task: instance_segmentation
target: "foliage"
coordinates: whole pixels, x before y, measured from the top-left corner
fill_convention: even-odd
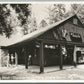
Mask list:
[[[83,25],[84,25],[84,5],[81,5],[81,6],[77,15],[78,15],[79,18]]]
[[[0,30],[0,34],[1,34],[5,33],[6,37],[10,37],[10,36],[12,33],[13,29],[15,25],[13,24],[17,24],[18,21],[20,23],[18,24],[22,26],[25,25],[27,21],[29,16],[30,16],[31,11],[29,9],[30,4],[0,4],[0,27],[1,25]],[[13,15],[13,14],[15,10],[15,15]]]
[[[83,25],[84,25],[84,5],[82,4],[71,4],[72,10],[72,12],[76,13]]]
[[[67,13],[66,11],[65,4],[55,4],[51,6],[51,4],[48,9],[49,11],[49,19],[48,17],[50,24],[51,24],[63,19],[73,14],[75,14],[79,17],[80,21],[84,24],[84,5],[82,4],[70,4],[71,7],[69,11]]]
[[[10,32],[12,29],[11,29],[9,24],[7,24],[6,19],[9,15],[10,17],[10,11],[11,10],[7,9],[7,4],[0,4],[0,33],[3,34],[1,33],[5,32],[6,36],[9,36]]]
[[[39,28],[40,27],[46,27],[48,25],[46,21],[43,19],[44,20],[41,20]]]
[[[32,22],[30,24],[29,31],[27,32],[31,33],[35,31],[36,29],[37,31],[37,22],[35,17],[33,15],[31,19],[30,21]]]
[[[63,19],[66,11],[65,6],[64,4],[55,4],[51,6],[50,5],[48,9],[49,11],[49,19],[48,17],[49,20],[50,25],[51,24],[58,21]]]
[[[18,19],[21,21],[21,25],[24,25],[25,24],[28,17],[30,13],[30,10],[28,8],[30,4],[10,4],[12,7],[13,8],[15,9],[16,13],[20,14],[18,15]]]
[[[71,9],[72,13],[76,13],[80,11],[81,4],[71,4]]]

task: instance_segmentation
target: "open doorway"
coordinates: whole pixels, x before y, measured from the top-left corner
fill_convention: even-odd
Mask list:
[[[58,45],[50,44],[45,44],[44,49],[44,54],[45,62],[45,66],[50,66],[59,65],[59,52]]]
[[[74,47],[70,45],[66,45],[65,48],[66,46],[67,54],[66,59],[63,60],[65,65],[72,65],[73,63],[73,57]]]
[[[77,51],[76,54],[77,59],[76,59],[78,64],[83,64],[84,62],[84,52],[82,51]]]
[[[25,64],[25,60],[24,51],[23,49],[19,49],[18,52],[18,64],[20,65],[24,65]]]

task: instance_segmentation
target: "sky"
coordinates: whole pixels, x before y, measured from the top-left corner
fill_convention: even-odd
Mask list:
[[[38,25],[40,23],[42,19],[44,19],[48,17],[48,12],[47,8],[50,7],[48,6],[52,4],[32,4],[32,10],[33,14],[36,18]],[[69,5],[71,4],[66,4],[66,10],[69,11],[71,6]]]
[[[32,11],[34,16],[35,16],[38,23],[39,24],[42,19],[47,18],[48,15],[47,8],[49,5],[50,4],[44,5],[46,4],[33,4],[32,7]]]

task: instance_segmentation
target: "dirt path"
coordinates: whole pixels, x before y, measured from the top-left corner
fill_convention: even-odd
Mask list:
[[[78,65],[77,68],[75,68],[72,66],[64,66],[64,69],[63,70],[59,70],[59,67],[53,66],[55,67],[45,67],[45,72],[43,74],[39,74],[39,66],[30,66],[29,69],[25,69],[25,67],[23,66],[7,67],[9,68],[5,67],[1,67],[0,69],[0,73],[2,74],[6,73],[7,74],[15,74],[15,76],[11,78],[14,80],[84,80],[84,65]],[[3,80],[7,80],[5,79],[10,80],[10,77],[5,77],[4,75]]]

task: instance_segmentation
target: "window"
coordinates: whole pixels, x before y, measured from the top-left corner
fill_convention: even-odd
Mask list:
[[[70,35],[71,41],[76,42],[82,42],[82,39],[80,34],[78,33],[76,33],[70,32]]]
[[[52,45],[49,45],[45,44],[45,48],[54,49],[58,46],[56,46],[51,44]]]

